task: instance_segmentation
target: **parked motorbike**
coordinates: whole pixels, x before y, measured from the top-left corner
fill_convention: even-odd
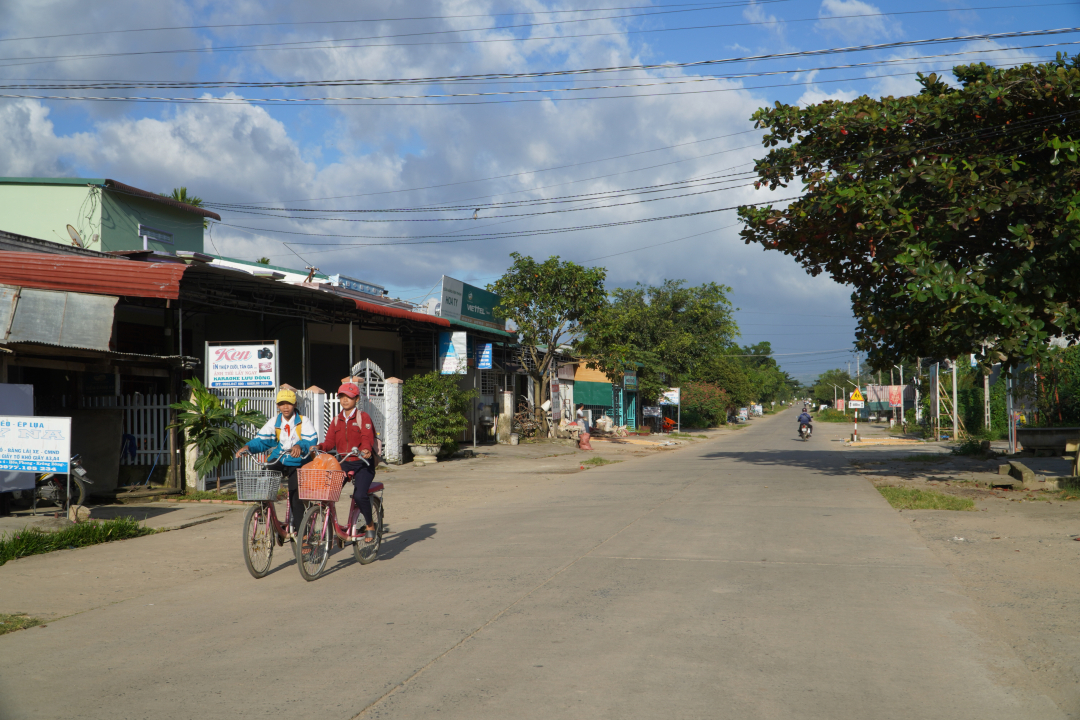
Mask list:
[[[86,498],[86,485],[93,484],[82,464],[81,456],[75,454],[70,461],[70,498],[68,492],[68,474],[46,473],[37,476],[34,491],[14,491],[13,495],[16,500],[24,499],[28,495],[35,512],[39,502],[44,502],[64,509],[72,505],[83,505]]]

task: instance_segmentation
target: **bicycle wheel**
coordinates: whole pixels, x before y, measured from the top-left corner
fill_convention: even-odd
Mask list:
[[[268,508],[260,503],[251,506],[246,514],[243,526],[243,546],[245,564],[250,574],[257,579],[264,577],[269,570],[274,549],[276,534],[271,525]]]
[[[372,508],[372,518],[374,522],[376,538],[369,544],[363,539],[357,540],[353,545],[355,559],[361,564],[368,564],[376,559],[383,535],[383,509],[381,500],[374,496],[370,497]]]
[[[306,581],[313,581],[321,575],[325,568],[329,554],[332,532],[329,526],[328,512],[322,503],[314,503],[308,507],[301,521],[295,545],[297,565],[301,575]]]

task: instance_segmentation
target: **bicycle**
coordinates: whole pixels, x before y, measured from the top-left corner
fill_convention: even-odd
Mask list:
[[[365,528],[355,498],[351,498],[348,523],[345,527],[338,523],[336,507],[346,475],[345,471],[337,471],[301,468],[298,472],[299,498],[310,502],[299,527],[295,549],[297,565],[301,575],[307,581],[314,581],[324,572],[332,543],[336,540],[341,547],[352,542],[355,559],[363,566],[376,560],[383,534],[383,482],[373,482],[368,492],[372,507],[372,517],[375,527],[375,540],[365,543]],[[357,449],[353,448],[342,460],[354,456],[360,459]],[[360,517],[360,528],[356,526]]]
[[[236,470],[236,490],[238,500],[256,503],[247,510],[243,525],[243,547],[245,563],[249,572],[257,580],[268,574],[275,545],[282,546],[288,537],[291,517],[288,489],[285,498],[286,517],[284,523],[278,521],[275,505],[283,476],[283,472],[268,469],[269,463],[255,462],[262,466],[256,470]]]

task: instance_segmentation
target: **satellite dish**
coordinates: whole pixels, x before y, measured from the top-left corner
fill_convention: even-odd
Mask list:
[[[67,231],[70,237],[71,237],[72,243],[75,247],[84,248],[85,246],[81,237],[77,230],[70,224],[65,227],[67,227]]]

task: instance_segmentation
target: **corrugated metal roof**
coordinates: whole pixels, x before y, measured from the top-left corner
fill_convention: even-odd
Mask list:
[[[106,259],[23,252],[0,251],[0,283],[40,289],[59,290],[105,295],[175,299],[179,297],[180,281],[188,265],[181,263],[147,263],[116,259]]]
[[[220,221],[221,217],[216,213],[189,204],[178,202],[169,197],[139,189],[107,178],[104,183],[104,188],[150,200],[205,217]]]
[[[505,330],[500,330],[483,325],[455,318],[447,319],[451,326],[458,326],[467,328],[472,330],[490,334],[496,336],[511,338],[516,340],[518,334]]]
[[[8,344],[27,343],[39,343],[69,347],[108,351],[113,326],[114,310],[117,300],[115,296],[76,293],[22,288],[4,342]],[[0,285],[0,291],[13,289]],[[0,300],[6,293],[0,292]]]
[[[385,306],[358,300],[354,300],[358,309],[368,313],[390,317],[405,319],[432,324],[444,327],[450,327],[449,321],[443,318],[393,307]]]
[[[105,258],[110,257],[108,254],[47,240],[25,236],[5,231],[0,228],[0,250],[43,253]]]

